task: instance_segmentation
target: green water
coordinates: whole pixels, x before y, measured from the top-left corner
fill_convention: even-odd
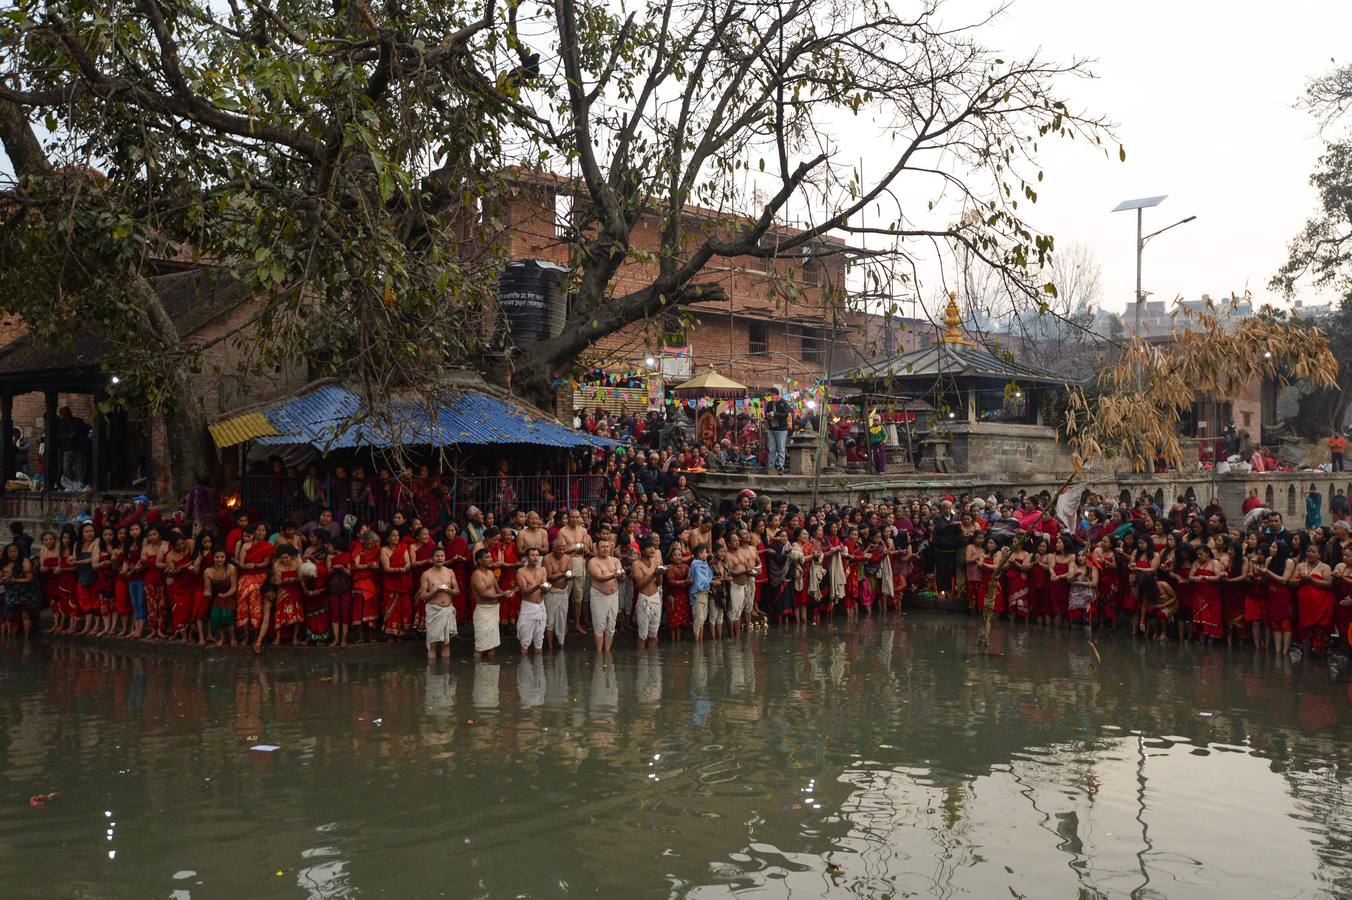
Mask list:
[[[1083,637],[1022,631],[997,633],[996,657],[975,656],[973,625],[963,618],[910,614],[903,622],[752,636],[743,644],[680,645],[641,655],[625,647],[606,668],[583,646],[556,658],[428,666],[415,651],[294,652],[266,656],[62,645],[21,653],[0,645],[0,895],[6,897],[645,897],[650,896],[1079,898],[1352,897],[1352,696],[1324,667],[1259,660],[1253,654],[1108,640],[1097,669]],[[55,791],[59,795],[35,809],[29,797]]]

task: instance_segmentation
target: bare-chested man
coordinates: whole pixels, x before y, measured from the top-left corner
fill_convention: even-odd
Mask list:
[[[547,585],[544,599],[546,616],[545,639],[549,649],[553,651],[555,644],[562,650],[566,639],[570,583],[579,579],[573,575],[571,558],[568,553],[569,545],[561,534],[554,542],[552,550],[543,560]]]
[[[499,630],[499,603],[516,593],[516,589],[505,591],[501,590],[494,572],[492,555],[489,549],[481,548],[474,553],[475,568],[470,578],[471,597],[476,602],[472,618],[475,646],[474,659],[479,659],[485,653],[492,657],[501,642]]]
[[[546,571],[541,561],[542,557],[540,549],[533,545],[527,547],[524,566],[517,571],[517,584],[521,597],[521,604],[516,627],[522,655],[526,655],[531,647],[538,653],[542,651],[547,619],[543,595],[546,584]]]
[[[518,534],[516,540],[516,547],[518,559],[525,561],[528,550],[533,547],[538,549],[542,558],[548,553],[550,548],[547,529],[543,527],[540,516],[534,510],[525,514],[525,524]]]
[[[619,559],[612,555],[613,544],[605,539],[596,544],[596,554],[587,563],[587,572],[591,580],[590,599],[593,632],[597,650],[609,653],[613,644],[619,608],[619,580],[622,574],[622,567]]]
[[[592,541],[579,511],[575,508],[569,510],[567,524],[559,530],[559,535],[565,542],[570,559],[570,570],[573,574],[568,590],[573,610],[573,630],[580,634],[586,634],[587,630],[581,625],[581,619],[587,572],[587,560],[593,553]]]
[[[455,574],[446,564],[446,554],[444,548],[438,547],[432,553],[431,565],[421,576],[415,602],[426,605],[426,646],[429,660],[450,656],[450,639],[457,634],[456,615],[452,600],[461,594]]]
[[[662,607],[661,582],[665,567],[662,563],[658,541],[655,536],[650,536],[643,542],[641,552],[631,563],[631,576],[633,580],[635,599],[635,616],[639,649],[656,647]]]
[[[744,552],[747,548],[742,546],[739,537],[736,533],[729,533],[727,537],[727,560],[728,572],[731,578],[727,616],[730,635],[734,637],[740,634],[742,621],[748,603],[753,602],[755,586],[754,581],[754,562],[758,560],[751,546],[751,561],[750,565]]]

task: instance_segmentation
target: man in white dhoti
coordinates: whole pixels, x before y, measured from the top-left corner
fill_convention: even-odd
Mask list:
[[[665,566],[661,565],[661,560],[657,539],[650,536],[642,548],[641,554],[632,562],[631,571],[635,597],[635,617],[638,633],[637,638],[639,648],[656,648],[662,610],[661,584]]]
[[[596,555],[587,562],[587,569],[591,580],[590,601],[592,616],[592,627],[597,650],[609,653],[612,649],[619,609],[619,581],[622,575],[621,561],[612,555],[613,544],[607,540],[600,540],[596,545]]]
[[[475,604],[472,619],[475,647],[473,656],[476,660],[486,653],[491,657],[501,642],[499,627],[499,602],[517,592],[515,588],[509,591],[502,591],[491,567],[493,561],[491,553],[487,548],[481,548],[474,553],[475,569],[470,578],[471,596]]]
[[[517,586],[521,596],[521,607],[518,614],[516,628],[521,654],[525,656],[532,647],[537,653],[542,652],[546,623],[546,613],[543,594],[546,583],[546,573],[541,561],[541,552],[536,546],[527,548],[524,566],[517,571]]]
[[[457,634],[456,615],[452,599],[460,594],[460,589],[453,571],[445,565],[446,555],[444,549],[439,547],[433,551],[432,564],[421,577],[415,602],[425,604],[426,634],[426,643],[428,658],[433,659],[450,656],[450,639]]]
[[[543,564],[545,570],[546,586],[544,601],[546,618],[545,633],[546,643],[552,651],[556,643],[561,650],[565,643],[570,593],[572,582],[580,580],[582,576],[574,574],[566,540],[561,536],[554,541],[552,552],[544,557]]]

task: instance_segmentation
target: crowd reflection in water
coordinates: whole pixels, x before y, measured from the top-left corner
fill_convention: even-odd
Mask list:
[[[648,829],[682,856],[718,861],[750,839],[744,823],[754,820],[754,843],[822,856],[889,841],[877,819],[910,815],[874,800],[896,790],[895,778],[925,790],[934,823],[980,815],[974,784],[1043,753],[1091,761],[1048,771],[1066,793],[1094,802],[1093,757],[1134,732],[1158,747],[1183,740],[1195,753],[1218,747],[1246,755],[1287,780],[1287,791],[1322,803],[1334,821],[1346,817],[1350,692],[1337,673],[1258,653],[1222,655],[1192,645],[1111,642],[1096,650],[1079,634],[997,629],[992,655],[973,654],[975,622],[912,615],[905,623],[861,622],[735,642],[708,642],[612,659],[586,654],[413,664],[401,654],[199,657],[135,646],[41,645],[5,658],[0,772],[11,789],[39,784],[46,772],[64,771],[74,791],[117,759],[123,773],[114,788],[161,805],[175,802],[176,776],[192,777],[209,800],[303,818],[360,819],[374,834],[406,813],[421,822],[429,784],[444,784],[456,797],[456,821],[436,832],[504,842],[503,849],[478,851],[508,871],[510,835],[526,825],[572,828],[583,817],[596,838],[569,858],[583,884],[615,879],[605,841]],[[1332,882],[1351,888],[1343,836],[1321,833],[1315,848]],[[1062,851],[1082,845],[1078,812],[1060,816],[1042,838]],[[268,777],[258,778],[256,744],[281,747]],[[498,870],[483,877],[500,889],[516,884]]]

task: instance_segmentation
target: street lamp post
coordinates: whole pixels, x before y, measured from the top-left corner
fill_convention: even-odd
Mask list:
[[[1123,201],[1114,208],[1113,212],[1133,210],[1137,212],[1136,265],[1135,305],[1133,334],[1140,336],[1143,305],[1145,297],[1142,281],[1142,264],[1144,247],[1149,240],[1175,227],[1194,221],[1197,216],[1190,216],[1147,235],[1143,235],[1143,209],[1160,205],[1168,195],[1160,195],[1151,197]]]

